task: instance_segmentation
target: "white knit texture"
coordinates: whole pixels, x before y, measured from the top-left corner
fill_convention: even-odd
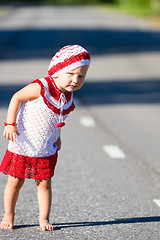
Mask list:
[[[57,150],[57,147],[52,146],[60,136],[60,129],[56,127],[59,120],[59,115],[55,114],[51,109],[50,110],[44,102],[42,97],[40,97],[33,101],[27,101],[23,103],[18,116],[17,120],[17,124],[20,135],[16,137],[16,142],[9,141],[8,150],[14,153],[21,155],[32,157],[44,157],[54,155]],[[65,118],[68,116],[66,114]]]

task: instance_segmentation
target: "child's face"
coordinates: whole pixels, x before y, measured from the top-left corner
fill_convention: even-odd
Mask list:
[[[76,90],[78,90],[83,86],[85,79],[86,74],[89,67],[89,66],[86,65],[86,66],[79,67],[55,78],[54,79],[57,86],[62,92],[69,91],[67,92],[72,92]]]

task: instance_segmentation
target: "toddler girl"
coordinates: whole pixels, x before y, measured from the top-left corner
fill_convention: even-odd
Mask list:
[[[9,175],[4,194],[4,216],[1,225],[1,229],[12,229],[14,225],[15,206],[18,199],[19,192],[24,183],[25,178],[31,179],[35,179],[38,191],[39,219],[40,228],[44,231],[48,230],[52,230],[55,228],[49,222],[49,217],[51,206],[52,195],[51,186],[51,178],[53,177],[58,155],[57,152],[61,149],[60,128],[65,125],[64,121],[70,112],[74,110],[73,96],[72,92],[81,88],[84,82],[85,78],[90,62],[90,55],[84,48],[78,45],[70,45],[64,47],[58,51],[52,59],[48,71],[48,77],[35,80],[21,90],[14,94],[12,98],[8,109],[7,120],[5,123],[4,136],[10,141],[4,157],[0,167],[0,171]]]

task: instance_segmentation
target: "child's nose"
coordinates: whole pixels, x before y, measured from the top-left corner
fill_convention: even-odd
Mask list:
[[[78,81],[78,76],[74,75],[73,80],[74,83],[77,83]]]

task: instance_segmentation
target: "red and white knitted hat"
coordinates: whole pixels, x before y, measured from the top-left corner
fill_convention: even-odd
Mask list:
[[[90,56],[87,50],[82,47],[79,45],[68,45],[59,50],[53,57],[51,60],[48,70],[48,75],[53,77],[57,77],[68,72],[69,71],[82,66],[86,65],[90,65]]]

